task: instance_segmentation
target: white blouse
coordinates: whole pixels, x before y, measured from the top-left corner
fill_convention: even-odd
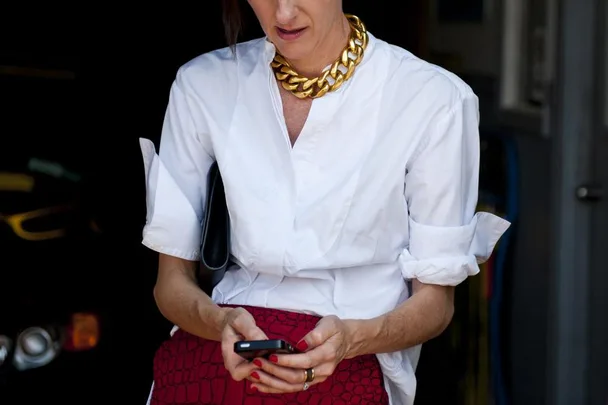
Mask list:
[[[236,59],[227,48],[203,54],[181,67],[172,86],[158,154],[151,140],[141,139],[147,187],[147,218],[142,243],[155,251],[189,260],[198,260],[204,207],[207,170],[216,159],[223,177],[232,229],[232,254],[236,264],[213,291],[212,298],[217,303],[258,306],[360,319],[379,316],[395,308],[411,294],[405,281],[416,278],[424,283],[456,285],[479,272],[478,264],[486,261],[510,223],[490,213],[476,213],[479,163],[478,98],[460,78],[370,34],[368,48],[353,77],[337,91],[314,100],[303,130],[292,148],[286,129],[278,86],[269,67],[276,48],[264,38],[238,44]],[[412,405],[416,388],[415,370],[420,350],[419,346],[398,352],[378,355],[392,404]]]

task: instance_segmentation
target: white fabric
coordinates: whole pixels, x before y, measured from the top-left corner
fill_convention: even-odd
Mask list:
[[[237,264],[213,291],[214,302],[275,308],[348,318],[372,319],[393,309],[410,295],[404,279],[417,278],[426,283],[455,285],[479,271],[478,264],[486,260],[509,223],[489,213],[475,214],[478,192],[479,149],[478,100],[470,88],[455,75],[371,36],[362,64],[339,91],[314,100],[308,119],[293,149],[284,124],[280,94],[269,65],[276,49],[264,38],[239,44],[235,59],[227,48],[200,55],[180,68],[172,87],[158,156],[151,141],[141,138],[147,185],[147,218],[142,242],[153,250],[191,260],[198,260],[208,167],[217,159],[223,177],[232,227],[232,253]],[[378,355],[392,404],[412,405],[416,388],[415,370],[421,347],[414,347],[400,352]]]

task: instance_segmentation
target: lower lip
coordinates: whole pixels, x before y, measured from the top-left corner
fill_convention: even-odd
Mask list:
[[[288,41],[292,41],[297,39],[303,35],[303,34],[306,30],[306,28],[300,30],[294,31],[289,32],[283,31],[277,28],[276,30],[279,37],[283,40]]]

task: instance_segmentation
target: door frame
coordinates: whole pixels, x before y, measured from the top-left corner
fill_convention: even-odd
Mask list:
[[[604,122],[599,113],[601,104],[598,95],[598,82],[603,83],[599,50],[600,31],[603,27],[602,0],[560,0],[556,60],[556,84],[552,108],[552,149],[552,183],[553,246],[551,260],[554,277],[547,283],[550,287],[547,379],[547,404],[558,405],[591,403],[590,377],[597,371],[588,368],[595,363],[591,347],[592,303],[592,285],[598,269],[594,265],[595,257],[599,252],[591,247],[597,238],[597,225],[598,203],[577,198],[577,189],[584,184],[594,184],[599,180],[597,176],[597,163],[602,147],[597,140]]]
[[[606,383],[608,379],[608,331],[608,301],[606,290],[608,283],[608,267],[605,256],[608,251],[608,197],[606,193],[603,198],[594,204],[592,215],[592,238],[590,264],[590,296],[588,360],[589,364],[588,388],[590,404],[608,404],[608,387]],[[596,32],[597,88],[602,90],[595,93],[597,101],[595,110],[596,116],[596,128],[594,142],[594,179],[603,189],[604,194],[608,191],[608,39],[608,4],[605,0],[599,2],[596,20],[597,27]]]

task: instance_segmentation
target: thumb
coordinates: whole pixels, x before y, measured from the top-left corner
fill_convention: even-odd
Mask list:
[[[249,314],[246,316],[240,316],[235,319],[234,328],[236,332],[242,335],[245,340],[267,340],[268,338],[266,334],[257,326],[253,317]]]
[[[249,328],[244,334],[247,340],[268,340],[268,338],[266,334],[254,323],[252,323]]]
[[[328,316],[321,319],[317,324],[313,330],[312,330],[299,341],[296,346],[299,351],[304,352],[308,350],[319,346],[329,339],[332,336],[336,333],[335,321],[334,316]]]

